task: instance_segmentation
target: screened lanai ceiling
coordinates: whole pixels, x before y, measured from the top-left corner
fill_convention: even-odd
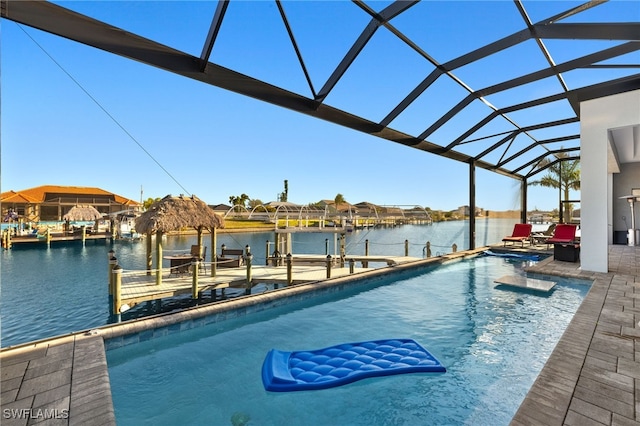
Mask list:
[[[544,169],[537,167],[542,159],[578,159],[580,155],[580,101],[640,89],[640,8],[636,1],[583,2],[547,1],[436,2],[330,1],[253,1],[183,2],[183,11],[189,11],[189,20],[174,11],[162,17],[162,2],[41,2],[2,0],[2,17],[177,74],[410,147],[449,158],[520,179],[527,179]],[[613,148],[621,150],[640,144],[637,130],[612,132]],[[278,60],[279,72],[266,65]],[[140,19],[120,19],[135,13]],[[249,56],[252,61],[238,61]]]

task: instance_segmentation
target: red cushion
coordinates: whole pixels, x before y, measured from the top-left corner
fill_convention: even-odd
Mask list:
[[[568,224],[558,224],[555,229],[554,234],[546,243],[552,243],[571,242],[575,239],[575,235],[577,227],[576,225]]]
[[[530,224],[515,224],[514,229],[511,236],[513,238],[527,238],[531,235],[532,225]]]

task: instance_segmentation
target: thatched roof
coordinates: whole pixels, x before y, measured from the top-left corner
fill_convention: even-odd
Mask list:
[[[101,219],[104,215],[94,207],[89,205],[87,206],[75,206],[70,209],[63,217],[64,220],[73,221],[91,221]]]
[[[206,203],[195,196],[187,197],[182,196],[176,197],[169,195],[156,202],[144,213],[136,219],[135,231],[139,233],[145,233],[166,232],[178,230],[187,227],[192,227],[196,229],[203,227],[209,229],[220,228],[224,228],[224,219],[215,213]]]

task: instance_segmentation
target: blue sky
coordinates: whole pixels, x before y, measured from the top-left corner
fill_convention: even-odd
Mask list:
[[[420,205],[447,211],[468,203],[468,166],[210,86],[5,20],[1,22],[2,129],[1,190],[18,190],[46,184],[99,187],[132,199],[161,197],[168,194],[193,193],[210,204],[228,203],[229,196],[245,193],[252,199],[272,202],[283,189],[283,180],[288,180],[290,201],[302,204],[333,198],[339,192],[351,203],[366,201],[384,205]],[[302,73],[289,71],[296,66],[293,50],[282,48],[287,41],[285,32],[273,2],[232,1],[210,60],[307,96],[309,90]],[[406,48],[387,32],[380,30],[327,99],[328,104],[378,121],[430,71],[424,62],[402,52]],[[427,23],[420,20],[420,13],[392,22],[409,36],[429,47],[429,53],[441,63],[523,28],[512,1],[439,3],[429,1],[416,6],[416,11],[436,17]],[[198,56],[216,6],[211,2],[118,2],[58,2],[64,6]],[[349,1],[284,3],[299,43],[317,91],[370,19]],[[477,169],[477,205],[492,210],[518,209],[518,181]],[[416,134],[458,101],[446,81],[434,87],[442,96],[416,100],[413,114],[399,119],[390,126]],[[486,63],[472,72],[461,67],[458,74],[477,89],[493,83],[497,58],[487,58]],[[528,56],[531,45],[524,45],[512,52],[511,65],[500,72],[521,75],[544,59],[540,55]],[[579,3],[573,2],[526,2],[534,22]],[[551,209],[557,207],[557,190],[530,188],[529,208]],[[433,135],[434,141],[445,144],[457,135],[455,122]],[[598,15],[599,19],[630,20],[622,7],[610,9],[611,17]],[[541,82],[528,90],[557,93],[553,82]],[[491,100],[501,106],[522,102],[499,93]],[[555,50],[567,60],[578,54],[559,46]],[[461,116],[467,129],[478,118]],[[390,2],[371,2],[379,10]]]

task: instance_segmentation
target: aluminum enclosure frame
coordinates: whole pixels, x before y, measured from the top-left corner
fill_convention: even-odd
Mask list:
[[[640,64],[615,65],[602,62],[640,50],[640,23],[562,23],[558,22],[606,3],[602,1],[590,1],[536,23],[530,22],[522,0],[514,1],[524,21],[526,28],[447,62],[439,63],[416,43],[391,24],[394,18],[411,10],[418,1],[395,1],[377,13],[362,0],[352,2],[371,18],[354,43],[319,90],[313,86],[282,2],[275,0],[279,13],[313,97],[300,95],[209,61],[229,4],[228,0],[219,0],[199,58],[46,1],[0,0],[0,17],[192,79],[419,150],[469,164],[469,204],[475,211],[475,168],[481,168],[521,181],[522,219],[526,219],[527,181],[544,169],[539,167],[540,162],[557,154],[575,153],[563,161],[579,159],[579,146],[556,150],[545,145],[561,141],[579,141],[580,135],[559,133],[555,138],[537,141],[529,132],[534,130],[556,128],[566,124],[579,122],[579,104],[584,101],[640,89],[640,73],[570,90],[564,82],[562,73],[581,68],[596,67],[619,67],[640,68]],[[372,37],[381,28],[388,30],[436,68],[378,123],[326,104],[326,99]],[[549,63],[549,67],[474,91],[453,74],[455,70],[528,40],[535,40]],[[445,146],[429,141],[428,137],[476,100],[486,103],[485,96],[525,85],[549,77],[555,77],[565,90],[553,95],[541,97],[524,103],[500,108],[492,107],[492,112],[480,121],[461,131],[460,135]],[[388,126],[439,78],[449,78],[468,91],[468,95],[418,135],[411,135]],[[620,44],[556,65],[544,44],[543,39],[580,40],[619,40]],[[576,114],[522,127],[511,120],[507,114],[558,101],[567,100]],[[513,124],[515,129],[477,155],[469,155],[456,150],[459,146],[480,141],[469,138],[497,116]],[[507,154],[514,139],[520,135],[528,135],[532,144],[516,152]],[[533,160],[525,159],[525,154],[536,147],[543,147],[546,152]],[[498,163],[486,160],[487,155],[501,149],[502,154]],[[470,248],[474,248],[475,220],[470,222]]]

